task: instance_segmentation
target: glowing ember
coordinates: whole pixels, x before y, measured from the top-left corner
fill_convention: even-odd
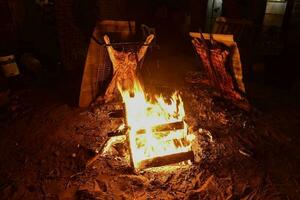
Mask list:
[[[125,103],[127,124],[129,128],[129,140],[132,159],[135,168],[141,168],[142,161],[149,160],[156,158],[180,153],[189,152],[191,151],[191,142],[194,138],[195,135],[187,134],[187,124],[183,121],[185,116],[183,102],[179,94],[176,91],[172,96],[169,103],[166,102],[162,96],[155,96],[154,101],[150,101],[143,91],[143,90],[139,82],[135,79],[133,91],[123,90],[121,86],[118,86],[120,92]],[[173,129],[167,126],[168,125],[181,125],[180,128]]]

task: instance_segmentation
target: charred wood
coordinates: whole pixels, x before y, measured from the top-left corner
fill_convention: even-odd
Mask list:
[[[155,126],[154,126],[151,128],[152,132],[163,132],[179,130],[184,128],[184,124],[183,121],[179,121],[179,122],[168,123]],[[141,129],[137,131],[137,134],[142,134],[146,133],[146,130],[145,129]]]
[[[108,114],[110,118],[124,118],[125,117],[125,113],[124,110],[120,110],[122,109],[118,110],[115,110],[108,113],[110,114]]]
[[[190,152],[185,152],[169,155],[165,156],[157,157],[150,159],[144,160],[139,163],[139,169],[144,169],[146,168],[157,167],[172,164],[180,162],[189,160],[193,161],[194,159],[194,155],[192,151],[188,151]]]
[[[118,129],[108,133],[107,134],[108,137],[112,137],[119,136],[127,134],[126,133],[129,129],[129,127],[125,127],[122,129]]]

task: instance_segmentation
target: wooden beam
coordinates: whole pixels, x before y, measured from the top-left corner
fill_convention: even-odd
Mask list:
[[[183,121],[180,121],[178,122],[169,123],[165,124],[159,125],[152,127],[152,131],[155,132],[162,132],[176,130],[182,129],[184,128],[184,124]]]
[[[124,127],[123,129],[119,129],[112,131],[108,133],[107,134],[108,137],[114,137],[124,135],[126,135],[126,133],[129,129],[129,127]]]
[[[230,42],[234,42],[233,35],[231,34],[213,34],[213,37],[214,39],[220,41],[218,40]],[[189,35],[193,38],[197,38],[201,39],[201,34],[197,32],[190,32]],[[204,39],[209,40],[210,38],[210,34],[208,33],[202,33],[204,38]]]
[[[189,160],[193,161],[194,159],[194,155],[192,151],[188,151],[190,152],[185,152],[169,155],[157,157],[150,159],[144,160],[137,164],[139,165],[135,167],[139,168],[137,169],[143,169],[152,167],[156,167],[163,166],[180,162]]]
[[[108,113],[109,117],[112,118],[121,118],[125,117],[125,111],[122,109],[118,109],[120,110],[115,110]]]
[[[184,128],[184,124],[183,121],[178,121],[180,122],[175,122],[163,124],[158,125],[154,126],[151,128],[152,132],[161,132],[172,131],[179,130]],[[145,129],[141,129],[137,131],[137,134],[145,134],[146,132],[146,130]]]

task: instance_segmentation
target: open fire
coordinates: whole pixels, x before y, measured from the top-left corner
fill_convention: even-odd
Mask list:
[[[133,89],[129,90],[122,89],[119,84],[118,88],[125,104],[126,115],[125,126],[128,126],[127,137],[129,142],[131,157],[131,161],[133,166],[138,169],[164,165],[182,161],[185,160],[192,159],[192,154],[191,145],[195,135],[188,134],[188,126],[184,121],[185,113],[182,99],[177,91],[173,94],[168,103],[163,96],[156,96],[152,99],[144,93],[143,89],[138,80],[134,80]]]
[[[112,45],[108,36],[104,35],[104,40],[107,46],[106,47],[111,61],[113,65],[114,75],[105,93],[104,97],[105,103],[116,99],[116,94],[120,93],[124,104],[125,113],[125,120],[123,125],[116,131],[112,132],[112,136],[126,135],[126,139],[129,148],[131,165],[136,169],[141,169],[151,167],[161,166],[188,160],[193,160],[194,156],[192,149],[192,142],[195,136],[188,133],[188,126],[184,121],[185,113],[182,99],[176,91],[167,102],[163,96],[152,97],[145,93],[138,79],[137,73],[138,63],[145,55],[148,47],[154,37],[153,33],[146,38],[142,46],[134,52],[125,52],[116,50]],[[113,144],[114,138],[107,143]],[[119,140],[115,138],[115,141]]]

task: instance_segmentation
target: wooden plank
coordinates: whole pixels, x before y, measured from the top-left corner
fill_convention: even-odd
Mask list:
[[[107,136],[110,137],[114,137],[119,136],[126,135],[126,134],[129,129],[129,127],[125,127],[122,129],[118,129],[114,131],[107,133]]]
[[[109,117],[112,118],[124,118],[125,116],[125,111],[122,109],[118,109],[120,110],[116,110],[109,112]]]
[[[179,121],[179,122],[168,123],[160,125],[154,126],[152,129],[153,132],[162,132],[176,130],[182,129],[184,128],[184,124],[183,121]]]
[[[184,128],[184,124],[183,121],[178,121],[180,122],[175,122],[163,124],[158,125],[151,127],[152,132],[163,132],[170,131],[179,130]],[[137,131],[137,134],[143,134],[147,131],[145,129],[141,129]]]
[[[233,37],[233,35],[231,34],[213,34],[213,38],[218,41],[220,40],[223,41],[234,42]],[[189,35],[194,38],[201,38],[201,34],[197,32],[190,32]],[[203,33],[203,35],[205,39],[209,39],[210,38],[210,34],[208,33]]]
[[[184,128],[184,124],[183,121],[179,121],[181,122],[176,122],[163,124],[151,127],[153,133],[154,131],[155,133],[160,132],[172,131],[179,130]],[[124,129],[119,130],[119,129],[108,133],[108,137],[112,137],[116,136],[125,135],[128,129],[129,131],[130,127],[125,126]],[[146,132],[146,130],[145,129],[141,129],[137,131],[137,134],[145,134]]]
[[[190,152],[185,152],[169,155],[157,157],[154,158],[141,161],[136,167],[139,169],[143,169],[152,167],[156,167],[163,166],[189,160],[193,161],[194,159],[194,155],[192,151],[188,151]]]

